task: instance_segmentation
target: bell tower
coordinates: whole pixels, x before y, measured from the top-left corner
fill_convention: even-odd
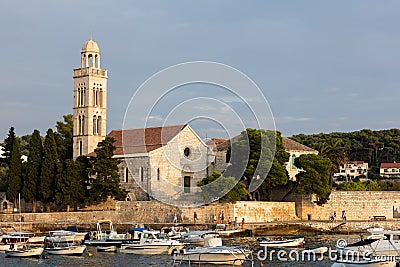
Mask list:
[[[73,124],[73,160],[82,155],[86,155],[94,151],[98,143],[106,137],[106,122],[107,78],[107,70],[100,68],[100,50],[97,43],[91,39],[83,45],[81,53],[81,67],[74,70],[74,87]]]

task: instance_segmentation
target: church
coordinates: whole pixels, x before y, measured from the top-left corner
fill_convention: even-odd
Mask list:
[[[205,143],[189,125],[173,125],[136,129],[113,130],[107,135],[106,131],[107,115],[107,70],[101,68],[100,60],[101,56],[98,44],[91,39],[82,46],[80,68],[74,70],[73,77],[74,81],[73,122],[73,158],[93,153],[98,143],[108,136],[116,139],[114,157],[123,160],[119,165],[120,186],[128,192],[127,200],[149,200],[154,199],[176,205],[202,203],[200,189],[196,184],[215,171],[222,172],[228,167],[227,152],[231,141],[223,139],[214,139],[210,142]],[[295,179],[294,175],[298,172],[293,164],[295,158],[302,154],[319,153],[290,139],[284,138],[285,149],[291,154],[291,159],[287,165],[288,172],[291,179]]]

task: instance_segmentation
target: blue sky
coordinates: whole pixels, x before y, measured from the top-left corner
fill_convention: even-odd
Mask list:
[[[400,96],[400,30],[399,1],[251,1],[115,1],[18,1],[3,1],[0,10],[1,35],[0,66],[0,140],[4,139],[10,127],[14,126],[18,135],[31,133],[38,128],[44,136],[48,127],[54,128],[55,122],[62,119],[63,114],[72,113],[73,89],[72,73],[80,64],[80,51],[83,43],[89,39],[91,33],[100,46],[102,67],[109,70],[108,91],[108,133],[113,129],[121,129],[126,108],[135,90],[152,75],[165,68],[179,63],[196,60],[214,61],[229,65],[248,75],[260,88],[267,99],[275,119],[276,127],[285,136],[300,133],[311,133],[360,130],[365,128],[376,129],[397,128],[400,123],[398,100]],[[212,130],[205,132],[208,136],[213,135]]]

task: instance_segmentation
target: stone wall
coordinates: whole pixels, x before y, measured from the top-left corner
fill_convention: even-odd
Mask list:
[[[23,213],[24,222],[34,222],[53,223],[57,222],[80,223],[94,223],[98,220],[108,219],[116,223],[164,223],[173,222],[174,215],[176,214],[179,222],[192,223],[194,212],[197,212],[198,223],[213,223],[213,216],[217,215],[217,222],[219,222],[219,216],[223,211],[225,215],[224,223],[228,223],[229,216],[233,223],[235,216],[240,222],[243,217],[246,222],[260,222],[283,221],[293,220],[297,219],[295,213],[295,202],[238,202],[235,204],[212,204],[194,208],[190,207],[186,208],[180,208],[155,201],[121,201],[115,203],[114,209],[107,207],[110,210],[98,211],[61,212],[47,213]],[[19,214],[0,214],[0,221],[7,222],[15,221],[19,219]]]
[[[315,198],[302,196],[293,196],[290,200],[296,202],[296,215],[303,220],[307,220],[309,214],[313,220],[328,220],[330,215],[335,211],[337,215],[337,219],[341,219],[341,214],[342,210],[346,211],[347,220],[368,220],[374,216],[384,216],[388,219],[393,219],[395,213],[396,215],[395,209],[400,206],[400,192],[394,191],[333,191],[330,196],[330,200],[322,206],[319,206],[314,203]]]

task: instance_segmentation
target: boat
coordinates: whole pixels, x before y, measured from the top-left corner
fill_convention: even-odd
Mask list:
[[[121,247],[122,242],[126,240],[126,235],[125,233],[121,234],[118,234],[110,220],[102,220],[97,222],[96,227],[96,231],[93,231],[89,233],[90,237],[90,239],[84,241],[85,245],[106,246],[110,246],[114,245],[119,247],[120,245]]]
[[[396,267],[396,262],[394,261],[372,259],[370,260],[339,260],[335,261],[331,267]]]
[[[40,245],[44,244],[45,236],[37,236],[33,233],[29,232],[8,232],[7,234],[2,236],[2,241],[0,242],[7,244],[11,244],[25,242],[29,242],[31,246],[32,245]]]
[[[173,250],[178,250],[184,247],[184,244],[177,240],[165,239],[158,238],[157,236],[159,232],[157,231],[143,230],[139,241],[134,241],[129,243],[125,243],[121,244],[119,251],[121,253],[128,253],[144,255],[170,254],[171,254]]]
[[[192,231],[185,233],[182,234],[180,240],[183,243],[192,244],[190,245],[204,246],[204,237],[211,234],[215,235],[217,238],[219,235],[219,233],[215,231],[210,231],[204,230],[202,231]]]
[[[56,243],[65,242],[80,243],[83,241],[86,234],[84,233],[79,233],[66,230],[54,230],[49,232],[49,237],[48,235],[45,239],[46,242],[52,242]]]
[[[302,247],[304,244],[304,238],[300,237],[302,238],[289,239],[279,240],[272,240],[264,238],[258,238],[257,240],[259,241],[259,245],[263,247],[282,247],[286,248],[291,247]]]
[[[399,256],[400,248],[400,230],[385,230],[381,228],[369,229],[370,235],[365,238],[361,237],[361,239],[354,243],[346,245],[344,248],[338,246],[338,250],[341,250],[345,252],[356,252],[361,254],[370,253],[373,255],[384,255]]]
[[[15,246],[11,246],[11,248],[10,249],[5,251],[6,256],[11,257],[41,257],[43,253],[44,249],[43,247],[31,247],[27,244],[21,247]]]
[[[73,238],[72,241],[67,242],[63,241],[56,242],[52,241],[47,242],[46,245],[45,249],[46,253],[56,255],[74,255],[78,256],[82,255],[85,251],[86,249],[86,245],[82,244],[78,244],[73,241]]]
[[[324,246],[320,247],[319,247],[312,249],[303,250],[302,254],[303,253],[307,255],[320,255],[325,253],[328,252],[328,247]]]
[[[117,247],[115,246],[98,246],[97,249],[98,252],[117,252]]]
[[[222,246],[222,239],[218,236],[211,234],[204,236],[204,247],[199,247],[184,249],[176,250],[172,253],[174,264],[178,262],[178,266],[182,262],[197,264],[201,264],[232,265],[242,265],[245,261],[249,261],[252,251],[235,246]]]

